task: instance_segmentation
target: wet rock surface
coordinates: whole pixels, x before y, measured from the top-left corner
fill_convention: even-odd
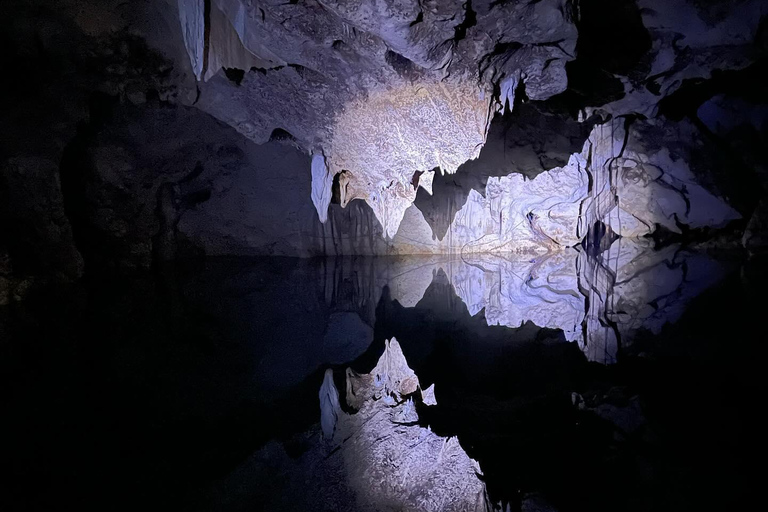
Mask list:
[[[570,13],[555,1],[525,5],[485,2],[457,2],[420,4],[414,1],[376,2],[299,2],[282,5],[265,2],[246,5],[234,0],[213,2],[210,10],[230,22],[223,28],[237,31],[246,53],[261,63],[245,69],[245,78],[235,84],[218,74],[201,87],[200,107],[233,126],[252,140],[263,143],[276,127],[288,131],[308,149],[322,151],[329,167],[327,182],[336,174],[348,170],[348,201],[359,197],[370,205],[388,237],[394,236],[405,209],[414,201],[416,190],[410,184],[413,173],[440,167],[442,172],[453,173],[462,162],[475,157],[484,140],[492,113],[507,102],[518,83],[526,82],[529,97],[544,99],[565,89],[564,62],[571,60],[576,33]],[[199,2],[179,2],[187,49],[198,72],[203,62],[226,62],[231,51],[220,52],[204,43],[226,37],[213,26],[208,37],[199,29],[206,24]],[[494,85],[507,91],[503,98],[494,96]],[[319,217],[324,220],[326,203],[318,204]],[[511,20],[522,18],[528,20],[524,29]]]

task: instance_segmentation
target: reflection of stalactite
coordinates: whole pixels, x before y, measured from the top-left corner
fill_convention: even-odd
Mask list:
[[[327,369],[324,375],[324,379],[319,394],[321,414],[321,424],[323,436],[326,440],[331,440],[335,431],[339,413],[341,412],[339,400],[339,393],[333,381],[333,370]]]
[[[614,322],[609,321],[608,309],[612,304],[613,289],[615,284],[616,274],[602,264],[602,258],[591,257],[585,252],[581,252],[577,261],[579,285],[582,294],[586,297],[585,316],[582,325],[583,338],[581,347],[589,360],[605,363],[615,363],[618,350],[618,330]]]

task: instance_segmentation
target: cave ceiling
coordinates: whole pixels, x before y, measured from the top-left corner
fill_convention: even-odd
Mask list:
[[[514,106],[516,93],[532,101],[564,99],[583,116],[655,115],[660,100],[677,90],[686,79],[709,77],[714,69],[746,68],[756,56],[754,41],[766,6],[760,1],[741,1],[739,10],[723,8],[722,2],[585,1],[553,0],[529,1],[306,0],[302,1],[206,0],[178,0],[178,12],[187,54],[200,87],[195,104],[257,143],[266,142],[277,128],[289,132],[299,146],[312,154],[312,199],[321,221],[325,222],[335,176],[339,182],[342,207],[357,198],[369,204],[388,238],[394,238],[407,208],[414,202],[422,172],[454,173],[462,163],[477,157],[486,140],[492,116]],[[429,190],[431,173],[422,185]]]

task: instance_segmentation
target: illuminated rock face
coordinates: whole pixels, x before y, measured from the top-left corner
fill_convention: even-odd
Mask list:
[[[387,239],[394,238],[421,184],[420,174],[438,168],[451,174],[461,163],[476,157],[485,140],[489,120],[499,109],[512,108],[519,88],[528,99],[547,99],[566,89],[565,63],[575,58],[577,33],[574,19],[579,19],[579,57],[611,72],[615,95],[589,97],[578,106],[585,113],[656,115],[660,98],[674,92],[684,79],[709,75],[712,69],[738,69],[752,62],[751,53],[743,48],[758,34],[757,20],[766,12],[760,1],[745,1],[738,12],[719,12],[717,7],[688,5],[648,9],[644,2],[617,9],[617,25],[625,26],[633,41],[622,41],[619,34],[602,35],[592,21],[601,3],[575,7],[557,0],[530,2],[381,0],[284,2],[213,0],[208,22],[196,0],[177,0],[184,39],[195,75],[202,80],[197,106],[229,124],[254,141],[265,142],[276,127],[287,130],[305,150],[325,155],[326,170],[319,174],[313,165],[313,200],[321,221],[326,223],[331,184],[338,173],[342,207],[359,198],[369,204]],[[689,199],[702,206],[700,211],[684,211],[690,219],[710,225],[730,213],[690,186],[690,173],[659,151],[651,156],[622,147],[621,127],[612,126],[612,138],[592,139],[592,156],[610,155],[611,163],[604,182],[594,181],[593,200],[582,206],[582,223],[611,217],[610,228],[636,237],[647,233],[658,223],[675,232],[675,217]],[[478,227],[477,209],[494,209],[475,194],[468,202],[472,215],[460,228],[459,238],[481,234],[484,240],[470,251],[502,250],[508,239],[517,240],[519,235],[510,232],[520,214],[483,223]],[[564,219],[576,212],[572,196],[561,207],[543,206],[548,216],[533,217],[536,232],[551,239],[542,245],[568,245],[575,235]],[[245,72],[236,84],[222,77],[221,68],[238,68]],[[585,162],[578,161],[577,181],[592,173],[599,180],[600,172],[585,169]],[[526,192],[524,187],[500,181],[488,187]],[[540,250],[540,240],[525,240],[526,250]],[[676,198],[669,194],[669,187],[680,192]],[[625,190],[616,200],[617,187]],[[616,50],[609,47],[616,35]],[[410,246],[422,245],[418,238]]]
[[[196,0],[177,0],[184,39],[195,75],[202,80],[197,105],[260,144],[278,127],[291,133],[298,145],[314,154],[312,169],[312,200],[321,222],[326,223],[334,178],[338,181],[341,206],[359,198],[369,204],[387,242],[397,252],[440,252],[447,245],[426,240],[417,224],[403,228],[404,241],[396,237],[420,186],[430,190],[428,171],[453,173],[461,164],[478,156],[494,113],[512,106],[520,89],[528,99],[545,100],[566,89],[565,63],[575,57],[577,31],[573,19],[580,19],[579,55],[612,73],[618,99],[588,97],[581,113],[655,114],[660,98],[675,91],[684,78],[707,76],[712,68],[740,68],[752,61],[743,45],[754,37],[763,8],[758,1],[744,1],[743,13],[731,13],[718,23],[699,23],[699,19],[718,18],[705,7],[630,8],[617,10],[618,21],[637,38],[614,50],[590,21],[598,5],[573,7],[558,0],[530,2],[379,0],[317,0],[278,4],[266,1],[212,0],[208,21]],[[657,147],[650,152],[623,145],[624,122],[616,120],[592,135],[589,145],[566,166],[528,184],[513,178],[488,181],[489,195],[472,194],[453,231],[451,250],[475,252],[518,250],[535,252],[574,244],[598,220],[627,236],[643,236],[659,225],[676,232],[678,220],[690,226],[713,226],[734,215],[695,183],[688,167]],[[234,83],[220,74],[220,67],[242,69],[242,77]],[[682,65],[682,52],[695,56],[695,65]],[[643,72],[649,77],[644,81],[623,79]],[[557,203],[542,200],[556,189]],[[685,49],[671,43],[680,33]],[[646,54],[650,68],[639,61]],[[696,20],[690,27],[679,20]],[[583,194],[584,183],[594,188]],[[520,193],[531,199],[520,203]]]
[[[575,250],[566,250],[539,258],[527,258],[519,256],[507,258],[488,255],[472,255],[450,270],[450,279],[458,296],[465,302],[471,315],[477,314],[480,310],[485,309],[485,316],[489,325],[518,327],[529,320],[540,327],[561,329],[569,341],[580,340],[582,336],[582,323],[585,312],[584,297],[579,291],[578,276],[576,272],[576,264],[579,253]]]
[[[346,170],[342,206],[357,197],[369,203],[386,237],[393,237],[420,184],[416,175],[438,168],[452,174],[463,162],[476,157],[485,140],[490,118],[524,83],[528,97],[542,100],[565,90],[567,82],[563,65],[572,58],[577,34],[570,11],[557,0],[546,0],[525,5],[485,1],[422,2],[415,0],[314,1],[277,3],[264,1],[212,0],[208,21],[196,0],[178,0],[182,31],[195,76],[202,81],[196,106],[229,124],[256,143],[264,143],[276,127],[288,131],[304,149],[325,155],[329,173],[320,178],[313,167],[313,201],[323,222],[327,219],[327,202],[321,193],[339,172]],[[243,77],[234,84],[219,73],[221,67],[243,69]],[[504,92],[498,97],[492,96],[495,86]]]
[[[391,238],[395,235],[405,212],[415,199],[421,173],[439,167],[442,172],[453,173],[463,162],[477,157],[488,129],[491,93],[466,84],[449,83],[425,82],[390,91],[376,92],[364,100],[351,102],[335,120],[329,148],[329,159],[332,175],[348,169],[341,191],[341,206],[355,199],[363,199],[371,206],[386,235]]]
[[[260,485],[247,487],[254,490],[265,510],[319,510],[325,507],[344,512],[378,512],[384,510],[440,512],[487,512],[488,497],[480,465],[465,452],[457,437],[443,437],[421,423],[416,404],[435,405],[434,385],[423,391],[419,386],[419,379],[409,366],[396,339],[388,340],[377,365],[370,373],[358,375],[348,368],[346,372],[346,399],[351,409],[340,410],[332,369],[326,369],[320,392],[320,430],[315,427],[307,434],[302,434],[303,448],[299,453],[286,452],[284,442],[271,441],[253,453],[243,471],[236,471],[225,479],[229,482],[259,481]],[[319,442],[318,431],[323,431],[325,440]]]
[[[650,124],[631,129],[627,135],[622,122],[617,121],[595,127],[580,153],[572,155],[567,165],[547,171],[530,180],[519,174],[488,178],[485,194],[472,190],[442,240],[435,240],[425,220],[415,208],[408,210],[393,243],[393,250],[403,253],[456,253],[467,254],[490,253],[498,254],[521,253],[540,254],[575,246],[581,242],[596,222],[602,222],[618,235],[629,238],[637,238],[651,233],[660,225],[674,232],[680,232],[680,224],[691,228],[720,227],[741,216],[724,201],[698,184],[685,159],[666,148],[650,145],[648,133],[660,128]]]

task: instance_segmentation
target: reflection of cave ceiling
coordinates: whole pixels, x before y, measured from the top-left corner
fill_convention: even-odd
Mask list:
[[[765,5],[758,1],[742,1],[739,10],[723,10],[716,5],[681,2],[657,7],[653,1],[624,2],[544,0],[535,2],[376,0],[310,0],[295,2],[212,0],[206,17],[204,0],[177,0],[187,51],[196,76],[202,80],[197,106],[223,120],[256,142],[265,142],[276,128],[288,131],[304,149],[314,152],[312,200],[324,222],[335,175],[342,172],[342,206],[356,198],[368,202],[387,237],[394,237],[408,207],[415,199],[420,173],[439,167],[442,172],[454,172],[461,163],[476,157],[485,140],[490,118],[506,104],[512,107],[518,90],[531,100],[543,100],[559,94],[587,112],[654,115],[660,99],[676,90],[685,78],[708,77],[714,69],[746,67],[756,55],[752,46]],[[604,35],[593,19],[604,10],[616,23]],[[242,71],[237,80],[220,72],[221,67]],[[622,30],[633,36],[626,44],[618,37]]]

